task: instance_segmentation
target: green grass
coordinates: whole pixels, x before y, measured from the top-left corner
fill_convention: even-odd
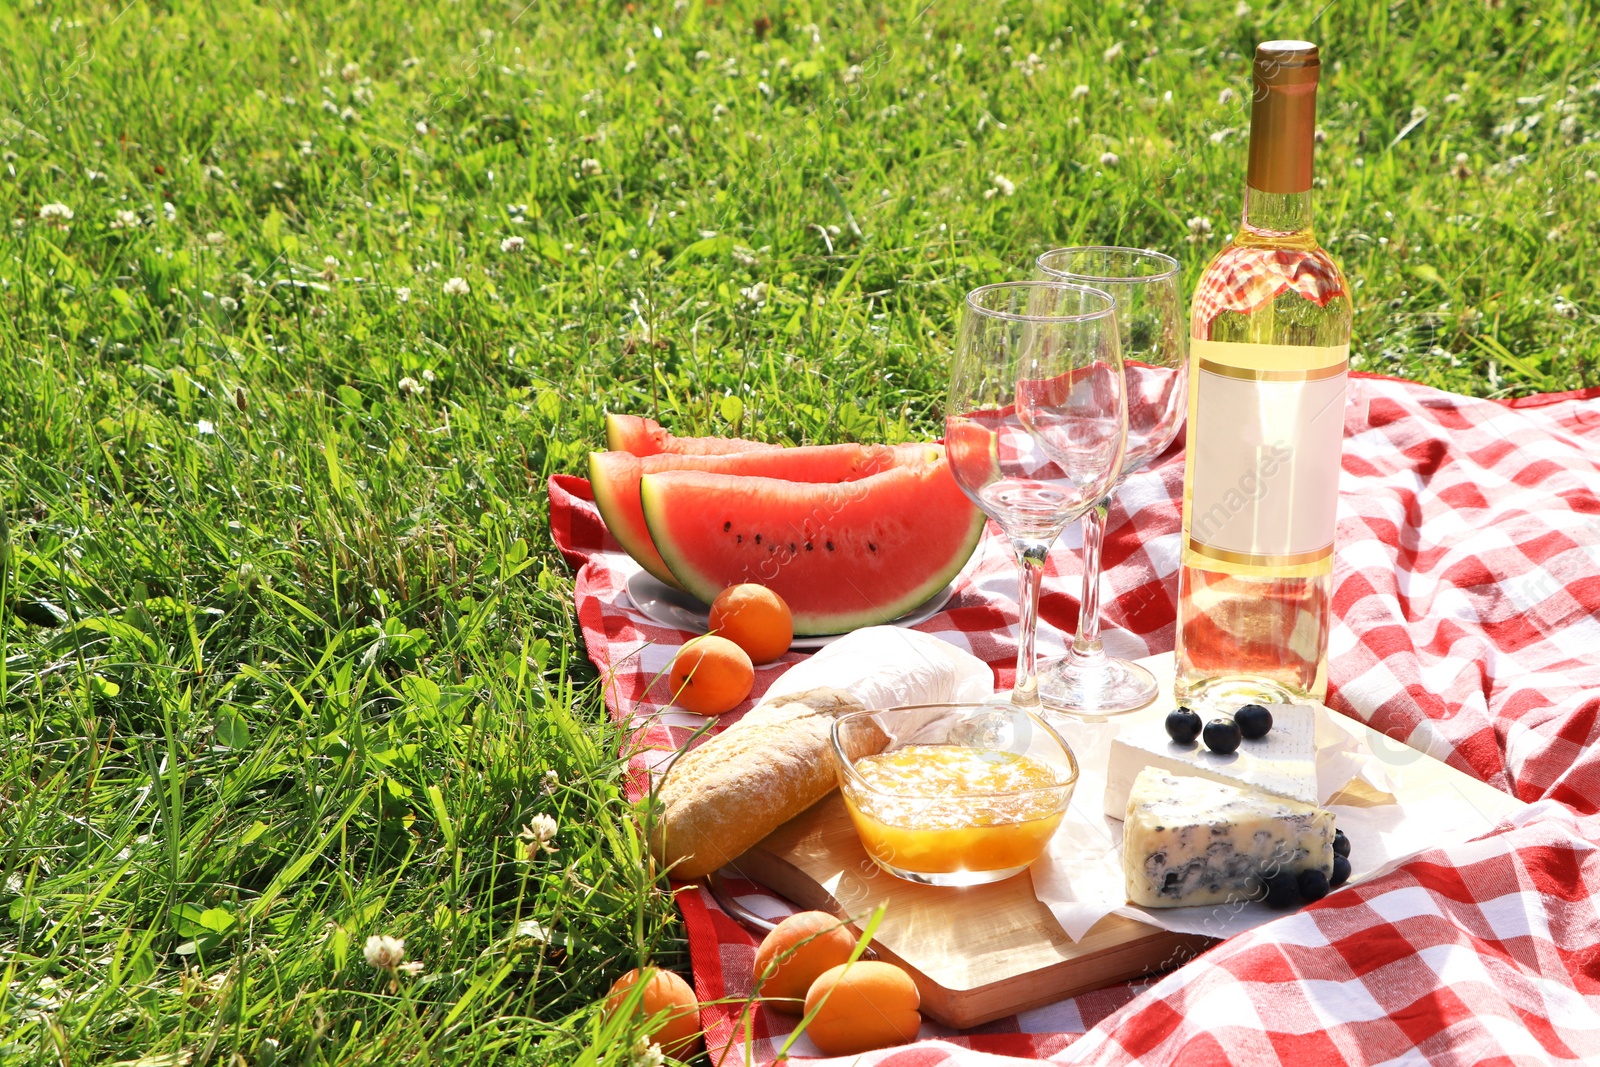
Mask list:
[[[0,625],[0,1063],[455,1063],[501,1055],[530,1063],[626,1063],[627,1035],[602,1030],[595,1000],[629,966],[686,962],[671,903],[644,871],[609,727],[571,615],[571,574],[550,545],[543,485],[550,472],[580,470],[607,408],[655,414],[683,433],[741,433],[794,443],[931,434],[959,296],[972,285],[1022,274],[1035,252],[1064,242],[1132,243],[1176,251],[1192,281],[1236,219],[1244,159],[1244,73],[1254,40],[1308,34],[1325,45],[1319,227],[1356,286],[1358,365],[1488,396],[1597,384],[1600,80],[1592,6],[1462,2],[1328,5],[1313,28],[1305,5],[918,3],[837,9],[830,4],[273,3],[8,4],[0,16],[0,227],[0,512],[9,524]],[[361,945],[374,932],[403,937],[419,976],[368,968]],[[517,831],[540,813],[557,819],[556,853],[530,852]]]

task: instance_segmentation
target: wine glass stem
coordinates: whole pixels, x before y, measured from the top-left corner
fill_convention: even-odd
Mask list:
[[[1019,628],[1016,671],[1011,703],[1016,706],[1031,707],[1039,705],[1035,642],[1041,581],[1050,542],[1013,540],[1019,571]]]
[[[1100,582],[1102,563],[1102,551],[1107,511],[1106,501],[1101,501],[1082,516],[1083,543],[1082,552],[1083,582],[1080,600],[1080,617],[1073,645],[1074,658],[1097,657],[1103,653],[1100,636]]]

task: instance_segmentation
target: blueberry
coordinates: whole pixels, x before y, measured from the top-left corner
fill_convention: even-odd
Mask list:
[[[1299,882],[1295,875],[1288,871],[1280,871],[1266,880],[1267,889],[1264,901],[1268,907],[1277,910],[1282,910],[1295,906],[1299,900]]]
[[[1330,889],[1330,883],[1327,875],[1319,869],[1310,869],[1301,872],[1298,878],[1298,888],[1300,896],[1309,902],[1315,902],[1326,896]]]
[[[1200,734],[1202,725],[1199,715],[1186,707],[1180,707],[1167,715],[1165,722],[1166,732],[1174,742],[1184,745],[1192,744]]]
[[[1219,754],[1231,754],[1238,748],[1241,740],[1241,732],[1239,726],[1231,720],[1219,718],[1213,720],[1204,727],[1203,738],[1205,745],[1212,751]]]
[[[1263,706],[1258,704],[1248,704],[1238,708],[1234,718],[1244,738],[1254,740],[1264,737],[1270,730],[1273,724],[1272,714]]]
[[[1347,882],[1351,874],[1351,863],[1345,856],[1335,854],[1332,877],[1328,880],[1330,888],[1338,888]]]
[[[1336,832],[1333,844],[1333,850],[1339,856],[1348,858],[1351,850],[1351,846],[1348,838],[1343,831],[1336,829]]]

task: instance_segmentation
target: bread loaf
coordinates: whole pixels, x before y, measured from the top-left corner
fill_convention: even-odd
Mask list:
[[[781,702],[755,708],[727,730],[679,756],[670,767],[658,793],[659,803],[651,836],[651,849],[658,863],[670,867],[671,877],[687,880],[702,877],[730,862],[777,828],[827,795],[838,785],[829,739],[834,718],[863,709],[861,704],[839,689],[819,688],[781,698]],[[853,760],[881,748],[888,740],[880,734],[877,739],[867,736],[860,752],[847,753]]]

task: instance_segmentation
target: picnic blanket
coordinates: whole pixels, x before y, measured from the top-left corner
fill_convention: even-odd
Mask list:
[[[1600,541],[1600,389],[1499,402],[1458,396],[1401,380],[1352,378],[1340,490],[1329,705],[1532,804],[1479,840],[1422,853],[1398,869],[1221,944],[1162,978],[1116,986],[956,1035],[929,1024],[913,1046],[828,1061],[801,1036],[789,1058],[890,1067],[1021,1063],[1370,1065],[1420,1062],[1532,1064],[1600,1062]],[[638,723],[630,780],[635,796],[647,788],[648,774],[703,722],[666,708],[665,671],[686,632],[653,624],[633,609],[623,587],[635,567],[604,531],[584,480],[556,475],[549,486],[554,539],[576,569],[577,616],[613,716]],[[1106,647],[1132,658],[1173,649],[1183,455],[1177,447],[1119,487],[1109,515],[1102,594]],[[794,1024],[792,1018],[737,1003],[750,989],[755,941],[697,887],[685,886],[678,897],[687,924],[697,993],[709,1005],[701,1015],[715,1062],[770,1063]],[[997,688],[1010,686],[1017,616],[1014,566],[992,525],[946,608],[918,627],[972,651],[994,667]],[[1068,532],[1050,555],[1041,609],[1040,652],[1059,653],[1077,623],[1077,534]],[[769,916],[789,909],[756,886],[735,882],[742,904]],[[754,698],[801,652],[758,670]]]

